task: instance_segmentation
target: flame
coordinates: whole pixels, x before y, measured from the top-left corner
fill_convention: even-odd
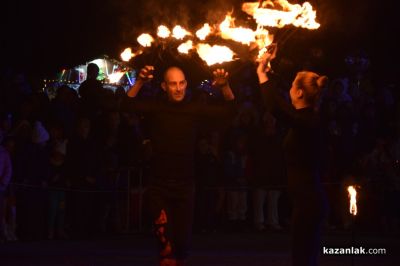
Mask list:
[[[109,75],[108,76],[109,82],[112,83],[117,83],[122,77],[125,73],[126,72],[122,72],[118,71],[113,73]]]
[[[276,8],[278,5],[282,10],[273,9],[262,7],[264,6],[259,7],[259,2],[247,2],[242,5],[242,10],[253,17],[256,21],[257,24],[262,26],[277,27],[281,28],[287,25],[291,24],[297,27],[301,27],[309,29],[316,29],[320,27],[320,24],[316,22],[316,12],[310,3],[306,2],[302,5],[296,4],[291,4],[284,0],[275,0],[271,1],[268,1],[266,7],[272,7]]]
[[[235,27],[234,20],[230,15],[226,15],[225,20],[221,23],[219,27],[221,32],[221,37],[225,39],[229,39],[247,45],[251,45],[249,44],[254,43],[258,46],[259,50],[260,48],[258,58],[260,58],[264,52],[265,53],[266,49],[265,47],[269,45],[273,42],[273,35],[268,33],[270,32],[259,25],[255,31],[248,28],[239,27]]]
[[[138,43],[144,47],[150,47],[152,42],[154,42],[154,41],[153,37],[150,34],[144,33],[140,35],[137,39]]]
[[[207,23],[205,23],[201,29],[200,29],[196,32],[196,36],[201,40],[205,40],[205,39],[211,32],[211,28],[209,24]]]
[[[248,45],[252,42],[255,42],[255,35],[256,33],[252,30],[248,28],[238,27],[234,27],[234,20],[230,15],[226,15],[225,20],[220,24],[219,28],[221,32],[221,37],[224,39],[228,39]]]
[[[310,29],[316,29],[320,27],[320,24],[316,22],[316,12],[310,3],[306,2],[302,4],[291,4],[286,0],[262,0],[255,2],[245,2],[242,6],[242,10],[253,17],[257,25],[256,30],[244,27],[236,27],[234,18],[228,13],[219,25],[211,25],[206,23],[197,31],[195,36],[190,32],[177,24],[172,30],[161,24],[157,29],[157,37],[164,39],[172,37],[178,40],[182,40],[189,35],[189,41],[179,44],[178,52],[188,54],[190,49],[195,49],[201,58],[210,65],[234,60],[235,53],[229,48],[225,46],[212,45],[204,43],[196,44],[192,42],[203,41],[211,34],[227,40],[231,40],[249,46],[249,50],[253,50],[258,47],[258,60],[264,54],[267,48],[273,41],[274,36],[265,27],[276,27],[280,28],[290,24],[299,27]],[[136,39],[144,47],[149,47],[155,41],[150,34],[144,33]],[[120,54],[125,62],[135,56],[129,49]]]
[[[122,60],[127,62],[134,57],[143,53],[143,51],[142,50],[138,50],[136,53],[132,53],[132,52],[131,48],[127,48],[121,53],[120,57],[121,55]]]
[[[193,42],[190,40],[186,41],[188,42],[183,43],[177,48],[180,53],[188,54],[189,52],[189,50],[193,49]]]
[[[131,48],[127,48],[120,54],[122,55],[120,55],[123,61],[129,61],[133,56]]]
[[[356,200],[357,192],[354,186],[348,186],[347,190],[349,194],[350,202],[350,206],[349,210],[352,215],[357,215],[357,202]]]
[[[191,35],[190,32],[189,32],[180,26],[178,25],[174,27],[172,32],[172,36],[177,39],[180,40],[184,38],[185,36],[190,35]]]
[[[165,38],[169,37],[171,33],[169,29],[165,26],[164,25],[160,25],[157,30],[157,35],[161,38]]]
[[[202,59],[209,65],[231,61],[233,61],[233,58],[235,54],[232,50],[225,46],[215,45],[211,46],[208,44],[199,43],[196,48],[199,55],[201,59]]]

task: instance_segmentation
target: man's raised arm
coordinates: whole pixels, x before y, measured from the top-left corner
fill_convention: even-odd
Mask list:
[[[142,87],[144,83],[150,81],[152,78],[153,80],[153,75],[154,67],[152,66],[144,66],[140,71],[137,79],[134,85],[131,86],[127,93],[128,96],[132,98],[136,97],[138,93]]]

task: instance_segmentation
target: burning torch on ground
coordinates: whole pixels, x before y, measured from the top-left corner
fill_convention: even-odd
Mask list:
[[[354,246],[355,244],[355,221],[358,210],[357,207],[357,189],[356,191],[357,186],[355,185],[351,185],[347,187],[347,188],[349,200],[349,213],[351,214],[352,218],[352,240],[351,245]],[[351,260],[351,265],[354,265],[354,255],[352,255]]]
[[[350,214],[354,217],[357,215],[357,193],[356,186],[348,186],[347,188],[348,194],[350,201],[349,206],[349,210]]]

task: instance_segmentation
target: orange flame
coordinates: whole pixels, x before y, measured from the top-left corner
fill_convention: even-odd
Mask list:
[[[127,48],[120,54],[122,55],[120,55],[123,61],[128,61],[135,55],[132,52],[131,48]]]
[[[347,190],[349,194],[348,193],[350,200],[350,209],[349,207],[350,214],[355,215],[353,216],[357,215],[357,202],[356,200],[357,192],[355,188],[355,186],[348,186]]]
[[[196,32],[196,36],[201,40],[205,40],[207,36],[211,33],[211,28],[209,24],[207,23],[205,23],[201,29],[200,29]]]
[[[131,48],[126,48],[121,54],[121,56],[120,54],[122,60],[127,62],[134,57],[143,53],[143,51],[142,50],[138,50],[136,53],[132,53],[132,52]]]
[[[202,59],[209,65],[213,65],[219,63],[227,62],[235,60],[233,58],[235,54],[231,49],[225,46],[215,45],[211,46],[208,44],[199,43],[196,48],[199,55],[201,59]]]
[[[144,33],[140,35],[137,39],[138,43],[144,47],[150,47],[152,42],[154,42],[154,41],[153,37],[150,34]]]
[[[164,25],[160,25],[157,30],[157,35],[161,38],[165,38],[169,37],[171,33],[169,29],[165,26]]]
[[[316,12],[313,8],[310,3],[306,2],[302,4],[291,4],[286,0],[264,0],[266,1],[247,2],[242,5],[242,10],[253,17],[258,25],[256,30],[244,27],[235,27],[234,19],[229,13],[219,25],[211,26],[206,22],[203,27],[196,31],[197,40],[204,41],[210,34],[217,35],[224,39],[231,40],[249,46],[252,51],[257,46],[259,54],[258,60],[266,50],[266,47],[273,42],[273,35],[264,27],[283,27],[290,24],[299,27],[310,29],[316,29],[320,27],[320,24],[316,22]],[[196,45],[191,32],[178,25],[171,30],[164,25],[160,25],[157,30],[157,36],[164,39],[172,37],[178,40],[182,40],[187,36],[191,36],[188,41],[179,45],[178,52],[188,54],[190,49],[195,49],[201,58],[210,65],[234,60],[235,53],[229,48],[225,46],[211,45],[203,43]],[[154,41],[153,37],[146,33],[142,33],[137,40],[144,47],[149,47]],[[124,61],[131,59],[135,54],[127,50],[120,54]]]
[[[259,2],[247,2],[242,5],[242,10],[253,17],[256,21],[257,24],[262,26],[277,27],[281,28],[287,25],[291,24],[297,27],[301,27],[309,29],[316,29],[320,27],[320,24],[316,22],[316,12],[310,3],[306,2],[302,5],[296,4],[291,4],[284,0],[275,0],[266,2],[266,7],[261,6],[259,6]],[[277,10],[276,7],[279,6],[281,10]],[[268,7],[274,7],[275,9],[266,8]]]
[[[255,42],[255,32],[252,30],[248,28],[238,27],[234,27],[234,20],[230,15],[226,15],[225,19],[220,25],[221,37],[224,39],[230,39],[240,43],[248,45],[252,42]]]
[[[186,41],[188,42],[182,43],[182,44],[177,47],[179,48],[177,48],[180,53],[188,54],[189,52],[189,50],[193,49],[193,42],[190,40]]]
[[[184,38],[185,36],[190,35],[191,35],[190,32],[189,32],[180,26],[178,25],[174,27],[172,32],[172,36],[177,39],[180,40]]]

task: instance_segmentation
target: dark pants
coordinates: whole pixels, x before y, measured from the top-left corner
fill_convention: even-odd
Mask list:
[[[305,188],[301,189],[297,188],[292,192],[293,199],[292,228],[292,265],[297,266],[314,266],[318,265],[317,259],[320,252],[320,237],[323,221],[326,215],[327,209],[326,199],[322,189],[316,188]]]
[[[188,256],[188,252],[191,239],[192,226],[193,220],[194,196],[194,185],[192,181],[182,180],[159,180],[149,185],[144,196],[146,210],[154,224],[154,231],[159,243],[159,254],[160,258],[167,258],[184,259]]]
[[[292,266],[314,266],[318,265],[318,255],[321,250],[320,244],[321,242],[321,233],[323,221],[327,213],[327,200],[321,184],[319,182],[319,173],[310,168],[300,167],[288,167],[287,171],[289,183],[289,192],[293,202],[292,217]],[[310,181],[312,176],[315,182]]]

